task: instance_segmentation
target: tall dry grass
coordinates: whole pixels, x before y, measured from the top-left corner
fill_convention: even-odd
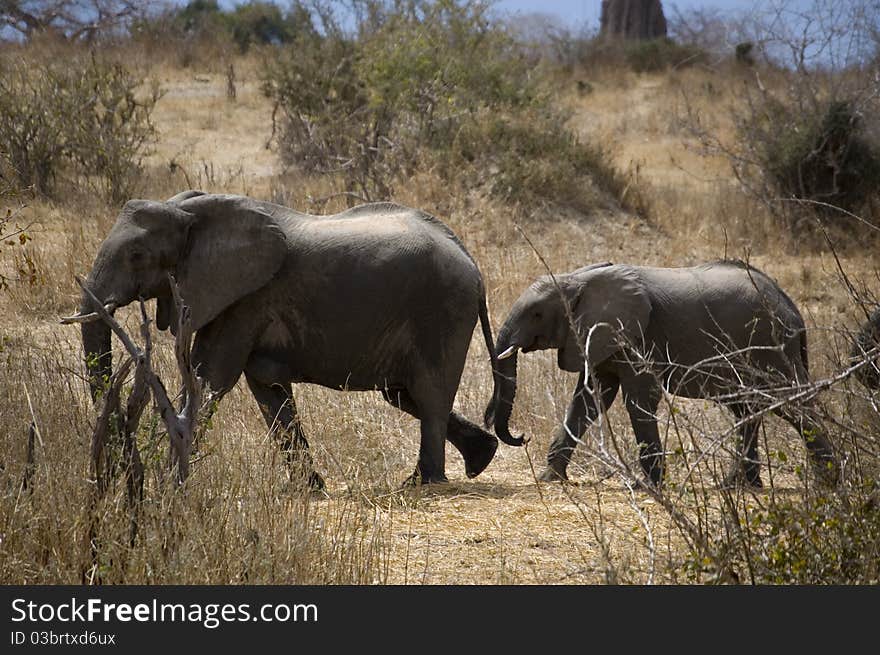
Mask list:
[[[761,431],[760,450],[768,491],[722,491],[718,485],[736,450],[731,417],[711,403],[670,398],[658,410],[671,482],[662,498],[635,489],[619,464],[636,465],[637,453],[626,413],[617,403],[584,437],[570,469],[573,485],[537,485],[533,477],[565,412],[575,379],[557,369],[552,351],[522,356],[513,427],[532,438],[525,449],[500,446],[494,461],[478,479],[467,481],[457,452],[447,448],[449,484],[401,491],[399,484],[412,471],[418,448],[418,424],[371,394],[347,394],[301,384],[294,392],[317,467],[328,482],[327,494],[307,494],[289,481],[285,465],[245,387],[239,385],[223,400],[207,432],[185,489],[173,490],[163,476],[168,448],[154,418],[143,420],[138,437],[148,473],[139,536],[131,547],[124,485],[120,478],[98,507],[97,567],[87,542],[89,519],[88,449],[96,414],[89,397],[75,328],[58,325],[56,316],[71,311],[78,297],[73,275],[84,273],[118,210],[80,195],[56,202],[34,201],[26,210],[34,238],[27,248],[40,273],[32,284],[22,280],[0,297],[0,581],[11,583],[178,583],[455,584],[772,582],[773,560],[798,549],[785,547],[785,517],[843,503],[860,513],[878,472],[875,397],[848,379],[819,396],[828,431],[845,457],[844,487],[829,499],[813,486],[802,441],[788,425],[771,417]],[[603,205],[589,214],[549,207],[526,212],[472,189],[457,189],[425,170],[402,185],[394,200],[434,213],[451,225],[478,262],[485,277],[492,323],[496,328],[521,290],[546,269],[565,272],[589,262],[610,260],[664,266],[683,265],[726,256],[747,258],[781,282],[808,319],[812,376],[819,381],[844,369],[850,334],[864,317],[858,301],[880,287],[871,253],[852,248],[839,251],[800,248],[772,230],[766,217],[727,185],[722,164],[696,157],[676,123],[676,84],[706,89],[718,80],[692,71],[599,78],[588,96],[572,94],[575,127],[614,146],[618,163],[652,202],[650,222]],[[270,112],[245,61],[240,68],[236,103],[226,101],[223,73],[209,69],[166,67],[158,75],[167,91],[155,110],[160,139],[142,183],[145,197],[165,198],[189,186],[269,198],[309,212],[331,212],[347,205],[332,183],[279,169],[272,153],[265,150]],[[456,402],[457,410],[477,421],[491,393],[491,376],[482,338],[475,333]],[[826,538],[810,551],[821,559],[846,539],[840,529],[802,521],[807,534]],[[170,339],[158,337],[158,370],[167,383],[175,379]],[[32,420],[37,427],[35,470],[27,490],[20,485],[27,468],[27,433]],[[131,334],[137,334],[136,309],[118,313]],[[707,90],[702,101],[708,108],[731,98]],[[832,566],[823,582],[843,580]],[[859,520],[875,525],[869,509]],[[857,293],[849,292],[842,269]]]

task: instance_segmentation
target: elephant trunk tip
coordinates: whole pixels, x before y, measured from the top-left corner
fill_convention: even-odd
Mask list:
[[[496,408],[499,401],[497,392],[486,408],[484,415],[484,424],[486,428],[495,428],[496,434],[501,441],[508,445],[520,447],[524,445],[527,441],[523,434],[515,438],[508,430],[506,424],[499,425],[496,421]]]
[[[523,447],[528,441],[524,435],[514,436],[508,432],[499,430],[496,429],[496,434],[501,441],[508,445],[516,447]]]

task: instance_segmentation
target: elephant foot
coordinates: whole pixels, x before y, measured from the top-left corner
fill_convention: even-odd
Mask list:
[[[756,490],[764,488],[759,472],[759,465],[745,462],[737,462],[731,469],[725,477],[722,483],[722,488],[727,489],[733,489],[740,488]]]
[[[289,477],[291,484],[304,486],[313,491],[323,491],[326,485],[322,476],[313,469],[307,469],[294,466],[295,467],[291,467]]]
[[[485,438],[473,438],[468,441],[468,448],[465,455],[463,452],[466,474],[468,478],[473,478],[480,474],[487,467],[494,457],[498,444],[498,440],[490,435]]]
[[[819,483],[825,487],[829,488],[833,488],[837,486],[840,480],[840,470],[835,458],[832,456],[822,456],[811,460],[813,471]]]
[[[401,486],[404,488],[415,487],[428,484],[441,484],[448,483],[448,480],[444,473],[438,474],[422,475],[420,471],[417,470],[405,480]]]
[[[448,422],[447,439],[459,452],[464,460],[467,478],[473,478],[480,474],[489,464],[494,457],[498,444],[497,438],[457,413],[451,411]]]
[[[291,474],[290,478],[283,486],[285,493],[293,493],[298,494],[306,491],[314,493],[321,492],[325,492],[325,483],[322,477],[317,473],[313,471],[310,473],[303,472],[302,476]]]
[[[323,491],[325,488],[325,482],[321,475],[315,471],[311,471],[308,477],[308,487],[313,491]]]
[[[662,491],[662,479],[655,480],[648,476],[643,476],[635,481],[633,488],[640,491],[648,493],[657,493]]]
[[[568,478],[565,469],[557,469],[551,465],[544,469],[544,471],[538,476],[537,480],[540,482],[568,482]]]

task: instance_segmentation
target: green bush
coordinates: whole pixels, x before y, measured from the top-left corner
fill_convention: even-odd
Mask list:
[[[880,508],[875,498],[852,503],[840,498],[821,497],[806,503],[783,502],[772,505],[767,511],[755,514],[751,519],[760,536],[755,543],[753,565],[757,582],[775,584],[880,584]]]
[[[293,2],[285,13],[276,3],[259,0],[252,0],[236,5],[231,11],[223,11],[216,0],[192,0],[183,7],[139,23],[136,30],[141,33],[152,30],[151,22],[158,26],[170,24],[171,34],[164,37],[182,41],[189,39],[222,41],[231,40],[241,53],[245,53],[254,45],[278,45],[291,43],[299,31],[312,31],[310,12],[299,2]]]
[[[761,168],[779,193],[785,196],[820,201],[856,212],[880,186],[880,151],[863,137],[860,117],[850,102],[843,100],[829,101],[818,116],[796,112],[781,103],[770,103],[759,117],[760,121],[740,124],[739,137],[746,139],[754,146]]]
[[[487,109],[460,130],[456,143],[447,152],[447,178],[463,171],[477,183],[485,184],[492,194],[508,202],[525,205],[556,204],[587,212],[598,205],[607,204],[608,196],[617,200],[624,200],[626,181],[623,175],[614,168],[609,152],[592,144],[582,143],[566,125],[565,116],[541,106],[525,110],[515,116],[499,117]],[[639,213],[646,208],[624,203],[629,208]],[[442,160],[438,153],[434,160]]]
[[[772,493],[769,500],[747,510],[742,503],[732,502],[725,504],[717,524],[706,525],[707,551],[692,550],[688,569],[700,572],[698,579],[711,572],[713,580],[755,584],[813,585],[818,584],[880,584],[880,496],[868,489],[860,492],[827,495],[805,494],[799,497],[785,497]]]
[[[735,47],[735,61],[742,65],[749,66],[753,66],[755,62],[753,56],[754,44],[749,41],[738,43]]]
[[[341,175],[348,190],[368,198],[389,197],[397,180],[420,168],[429,168],[466,185],[483,184],[495,195],[517,203],[559,202],[585,209],[593,204],[596,193],[589,181],[609,181],[607,171],[594,175],[599,152],[582,145],[566,125],[567,116],[552,103],[545,77],[505,29],[490,21],[486,4],[479,2],[413,0],[406,8],[371,2],[370,11],[353,36],[348,36],[335,24],[308,35],[299,35],[291,47],[266,59],[262,89],[274,102],[278,120],[277,141],[283,162],[310,172]]]
[[[173,14],[174,21],[179,29],[185,33],[190,33],[210,30],[225,27],[224,17],[217,0],[191,0],[185,6]]]
[[[277,5],[268,2],[252,1],[244,4],[237,5],[228,18],[233,39],[241,52],[245,52],[253,45],[279,45],[292,42],[297,32],[303,29],[312,29],[309,13],[301,5],[294,3],[290,11],[285,15]]]
[[[118,202],[128,197],[139,176],[142,161],[155,132],[149,116],[160,94],[155,86],[145,95],[139,94],[145,82],[117,63],[104,62],[92,56],[40,60],[36,58],[7,58],[0,70],[0,150],[22,187],[34,187],[41,195],[51,195],[62,170],[70,172],[80,182],[92,188],[111,202]]]

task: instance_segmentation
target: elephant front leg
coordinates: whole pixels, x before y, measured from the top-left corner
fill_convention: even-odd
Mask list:
[[[585,386],[585,375],[582,371],[580,376],[564,421],[549,448],[546,469],[539,475],[538,481],[567,481],[567,469],[576,446],[586,429],[614,400],[618,391],[619,385],[617,379],[609,376],[597,376],[596,384],[591,381],[589,386]],[[597,406],[597,397],[602,406]]]
[[[290,384],[266,384],[259,381],[246,371],[246,377],[249,387],[257,402],[272,437],[279,441],[281,449],[285,455],[290,471],[291,479],[301,477],[311,489],[319,490],[325,487],[324,480],[314,469],[307,440],[297,413]]]

